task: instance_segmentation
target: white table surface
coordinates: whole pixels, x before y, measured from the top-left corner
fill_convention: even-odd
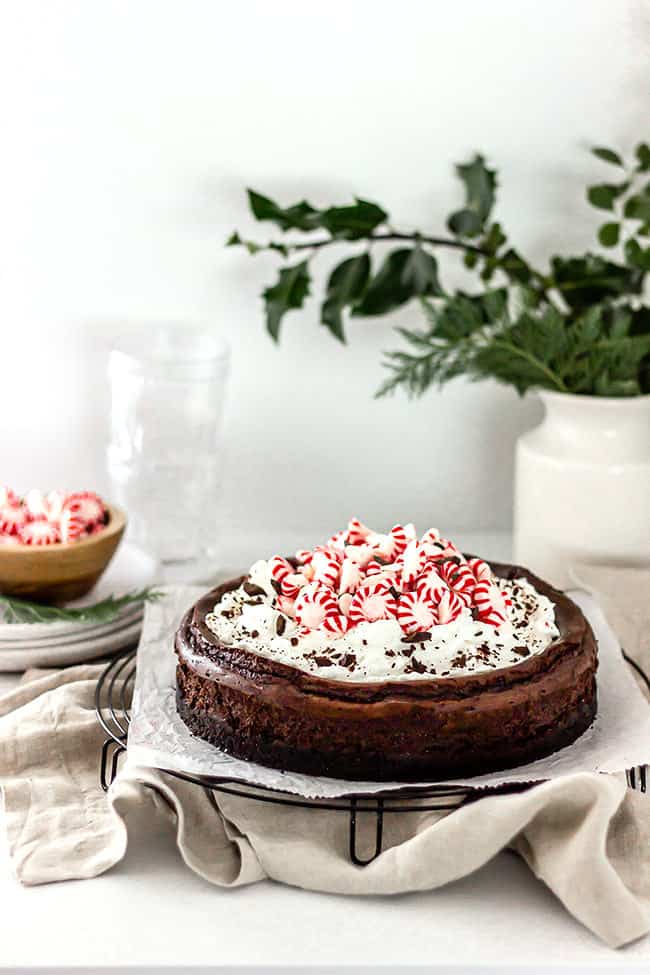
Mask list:
[[[228,892],[209,885],[184,866],[174,844],[173,829],[167,820],[148,817],[146,822],[129,822],[129,848],[124,861],[97,879],[24,888],[13,879],[3,846],[4,862],[0,868],[0,966],[16,971],[33,966],[68,969],[74,966],[108,966],[131,970],[144,966],[254,967],[258,969],[340,965],[379,966],[421,965],[436,971],[472,972],[487,966],[548,970],[548,966],[609,969],[650,970],[650,937],[617,952],[607,948],[574,920],[516,856],[505,852],[475,874],[439,890],[390,898],[323,895],[266,882]],[[456,535],[465,548],[493,558],[508,558],[510,545],[507,535],[472,536]],[[3,675],[0,690],[14,684],[17,678]]]

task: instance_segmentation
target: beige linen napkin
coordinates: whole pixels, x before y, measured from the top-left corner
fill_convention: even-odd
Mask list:
[[[623,777],[585,773],[559,779],[515,795],[492,795],[447,814],[417,812],[385,818],[384,853],[366,868],[354,866],[347,857],[348,821],[345,812],[302,810],[216,795],[217,809],[204,790],[152,769],[130,768],[120,773],[107,798],[98,785],[98,762],[103,736],[94,716],[94,686],[99,667],[87,665],[56,672],[27,674],[23,684],[0,700],[0,782],[4,791],[5,820],[13,868],[20,882],[29,884],[99,875],[123,857],[127,841],[125,818],[134,807],[158,801],[175,820],[179,850],[188,866],[209,881],[222,886],[244,885],[267,877],[299,887],[348,894],[386,894],[435,888],[473,872],[506,847],[516,850],[573,915],[614,948],[629,942],[650,931],[650,802],[645,796],[626,789]],[[635,616],[633,625],[647,629],[650,619],[644,592],[636,591],[645,609]],[[361,820],[360,847],[371,846],[372,816]],[[639,637],[634,648],[650,655],[649,647]]]

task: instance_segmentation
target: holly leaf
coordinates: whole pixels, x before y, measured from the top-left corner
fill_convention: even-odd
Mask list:
[[[440,288],[437,278],[437,266],[433,257],[429,254],[414,256],[415,247],[398,249],[391,252],[385,259],[376,275],[372,278],[361,300],[353,307],[352,314],[356,316],[369,316],[380,315],[400,306],[416,296],[440,294]]]
[[[324,211],[321,215],[322,226],[326,228],[333,237],[348,240],[357,240],[368,236],[381,224],[385,222],[388,215],[381,207],[374,203],[357,198],[353,205],[341,207],[332,207]]]
[[[416,243],[405,263],[402,273],[402,279],[404,283],[411,286],[414,295],[441,295],[442,292],[438,278],[438,266],[435,257],[423,249],[420,243]]]
[[[448,228],[457,236],[471,238],[475,237],[481,232],[483,224],[481,218],[478,213],[473,210],[467,209],[462,209],[451,214],[447,222]]]
[[[618,166],[624,166],[623,161],[619,154],[609,148],[603,147],[595,147],[591,149],[593,155],[602,160]]]
[[[366,286],[370,273],[370,256],[365,253],[344,261],[333,270],[328,280],[326,298],[322,305],[321,312],[321,323],[326,326],[339,341],[346,343],[342,315],[344,308],[352,304],[361,297]]]
[[[643,274],[638,268],[629,268],[609,261],[597,255],[588,254],[584,257],[572,258],[553,257],[551,262],[554,285],[562,294],[566,302],[574,310],[581,310],[606,299],[614,298],[626,294],[640,294],[643,282]]]
[[[278,280],[276,284],[264,290],[263,295],[265,303],[267,329],[274,341],[278,341],[281,322],[284,315],[290,310],[302,307],[305,298],[309,293],[310,278],[307,261],[303,261],[297,265],[280,269]]]
[[[458,213],[469,211],[475,214],[482,226],[488,218],[494,204],[496,187],[496,172],[488,168],[482,155],[477,154],[470,162],[456,165],[456,173],[464,184],[466,197],[465,206]],[[453,220],[459,214],[454,214],[449,221]],[[461,219],[467,222],[467,217]]]
[[[601,244],[606,247],[613,247],[618,244],[620,232],[620,224],[617,222],[604,223],[599,229],[598,234],[598,239]]]
[[[529,265],[516,250],[510,247],[498,260],[498,265],[505,274],[512,280],[520,284],[527,284],[531,278],[531,270]]]
[[[250,208],[257,221],[271,221],[284,230],[294,229],[307,232],[316,228],[321,224],[321,213],[313,207],[306,201],[302,201],[287,208],[283,208],[269,198],[251,189],[247,190]]]

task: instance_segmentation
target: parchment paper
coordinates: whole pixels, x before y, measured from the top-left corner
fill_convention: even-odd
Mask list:
[[[240,780],[266,788],[280,789],[308,798],[332,798],[360,791],[371,793],[433,783],[355,782],[279,771],[233,758],[208,743],[192,736],[177,714],[175,703],[175,657],[172,638],[183,613],[202,593],[201,589],[186,587],[169,588],[163,600],[146,606],[145,621],[138,653],[132,717],[128,742],[128,762],[163,769]],[[623,658],[617,640],[592,596],[574,591],[571,596],[581,607],[593,626],[599,645],[598,695],[599,703],[598,715],[593,725],[577,742],[547,758],[511,770],[463,779],[450,779],[448,783],[480,787],[493,786],[505,783],[557,778],[581,771],[616,772],[650,761],[650,709]]]

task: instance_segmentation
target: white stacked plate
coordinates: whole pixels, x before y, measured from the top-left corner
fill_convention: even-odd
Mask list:
[[[144,608],[142,604],[124,606],[112,620],[102,623],[61,621],[42,623],[3,623],[0,609],[0,670],[16,672],[32,667],[62,666],[96,659],[137,643],[141,630]],[[70,608],[98,603],[111,595],[117,596],[147,588],[155,582],[156,562],[140,550],[127,544],[121,544],[106,572],[92,591],[82,599],[69,604]]]

